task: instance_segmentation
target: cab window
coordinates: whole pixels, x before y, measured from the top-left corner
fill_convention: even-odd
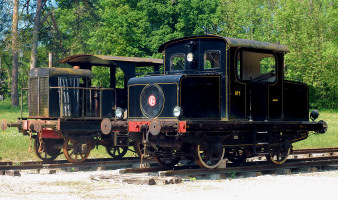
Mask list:
[[[173,71],[179,71],[184,70],[185,66],[185,54],[175,54],[170,57],[170,70]]]
[[[220,55],[221,55],[220,51],[216,50],[211,50],[213,51],[206,51],[204,54],[204,69],[210,69],[219,68],[220,66]]]
[[[237,77],[241,80],[251,80],[255,82],[275,82],[276,80],[276,60],[274,54],[266,53],[253,52],[249,51],[246,51],[242,50],[244,51],[239,51],[237,54],[237,64],[236,71]]]

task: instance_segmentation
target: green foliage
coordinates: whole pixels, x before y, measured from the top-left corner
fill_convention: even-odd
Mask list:
[[[133,1],[123,1],[107,0],[101,2],[98,13],[102,17],[101,26],[94,32],[92,37],[89,42],[92,46],[94,50],[99,51],[104,54],[108,54],[128,56],[156,56],[156,51],[160,44],[172,39],[189,35],[204,33],[204,27],[210,27],[210,16],[215,13],[217,6],[217,1],[182,0],[180,1],[153,1],[149,0]]]
[[[101,87],[109,88],[110,84],[110,72],[108,67],[95,67],[95,65],[92,69],[93,74],[92,81],[92,86]]]
[[[290,0],[271,0],[267,1],[255,0],[115,0],[81,0],[75,1],[57,0],[56,4],[48,2],[45,11],[55,7],[54,13],[56,26],[49,17],[40,30],[40,41],[38,49],[39,59],[38,66],[48,66],[48,52],[54,52],[53,66],[62,66],[56,62],[65,57],[76,54],[98,54],[163,58],[157,51],[158,47],[163,43],[169,40],[185,36],[209,33],[232,37],[242,38],[284,44],[289,47],[290,51],[285,57],[286,77],[306,82],[309,86],[311,107],[332,109],[336,109],[338,104],[338,68],[337,64],[338,56],[338,43],[337,32],[338,16],[337,2],[330,0],[312,0],[308,1]],[[0,8],[4,11],[0,16],[0,55],[2,59],[1,74],[3,93],[8,94],[10,89],[7,84],[11,82],[10,77],[11,71],[11,33],[10,29],[11,19],[7,17],[12,12],[11,4],[6,1],[1,1]],[[34,14],[31,8],[26,12],[21,12],[19,29],[20,47],[20,67],[19,87],[26,87],[29,66],[32,25]],[[106,85],[105,80],[98,80],[98,84]],[[98,79],[105,76],[100,76],[103,72],[98,70]],[[119,78],[118,82],[123,83],[123,79]],[[122,71],[117,77],[122,77]]]
[[[234,179],[236,178],[236,172],[234,171],[229,171],[228,174],[229,178]]]
[[[302,81],[308,84],[310,89],[310,106],[318,108],[328,108],[333,109],[337,108],[338,102],[338,71],[337,60],[338,60],[337,19],[338,11],[336,2],[328,0],[305,1],[291,0],[271,1],[249,0],[221,0],[222,5],[219,9],[221,21],[219,34],[234,37],[284,44],[289,47],[290,51],[285,57],[285,63],[287,67],[286,77]]]

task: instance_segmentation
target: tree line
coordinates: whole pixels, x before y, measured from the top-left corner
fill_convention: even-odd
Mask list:
[[[159,45],[169,40],[190,35],[202,35],[206,33],[283,44],[289,47],[290,51],[285,57],[286,69],[286,77],[304,82],[309,85],[311,107],[332,109],[336,109],[338,104],[338,44],[337,33],[338,15],[337,2],[333,0],[309,0],[305,1],[293,0],[139,0],[79,0],[75,1],[61,0],[0,0],[0,74],[1,94],[6,98],[12,98],[12,105],[16,106],[17,102],[13,101],[16,97],[21,88],[27,87],[27,76],[30,68],[48,66],[48,53],[53,52],[53,66],[61,66],[57,61],[65,57],[76,54],[96,54],[161,58],[163,56],[156,51]]]

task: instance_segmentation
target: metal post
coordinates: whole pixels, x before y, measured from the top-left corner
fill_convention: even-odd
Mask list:
[[[21,119],[23,116],[23,89],[21,89]]]
[[[40,116],[40,77],[38,77],[38,87],[37,92],[38,90],[38,95],[37,110],[37,116]]]
[[[52,53],[49,53],[49,67],[52,67]]]
[[[92,115],[92,91],[90,88],[89,92],[89,96],[90,104],[89,102],[90,108],[89,106],[90,114],[90,118]]]
[[[253,121],[252,116],[252,77],[250,77],[250,81],[249,84],[250,88],[249,93],[249,121]]]
[[[265,113],[265,120],[263,121],[267,122],[268,120],[268,91],[269,87],[266,79],[264,83],[265,99],[265,107],[264,105]]]
[[[100,89],[100,118],[102,118],[103,117],[102,112],[103,108],[102,110],[102,104],[103,98],[102,100],[103,95],[103,91],[104,90]]]
[[[63,98],[63,90],[61,86],[60,90],[61,96],[60,102],[61,100],[60,105],[60,118],[63,118],[64,114],[62,113],[64,113]]]
[[[85,100],[85,94],[84,94],[86,90],[84,89],[83,88],[82,97],[82,117],[84,117],[84,113],[85,107],[84,109],[85,106],[85,102],[84,104]]]

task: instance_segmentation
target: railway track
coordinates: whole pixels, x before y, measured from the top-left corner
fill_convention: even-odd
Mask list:
[[[338,147],[334,148],[326,148],[310,149],[305,149],[293,150],[293,154],[307,154],[322,153],[333,153],[338,152]]]
[[[208,178],[217,178],[239,176],[255,176],[265,174],[290,174],[294,172],[301,172],[303,171],[308,172],[322,170],[338,170],[338,148],[325,148],[323,149],[308,149],[294,150],[287,162],[281,165],[274,165],[266,161],[266,159],[261,157],[256,157],[250,160],[243,166],[235,167],[231,167],[209,170],[211,169],[202,169],[197,166],[177,166],[172,169],[168,169],[159,167],[142,169],[128,169],[120,170],[120,173],[124,174],[133,173],[158,173],[158,176],[162,177],[171,176],[197,177]]]
[[[100,169],[116,169],[120,168],[133,167],[139,163],[139,158],[133,157],[127,157],[120,160],[114,160],[109,158],[95,159],[89,159],[82,163],[70,163],[66,160],[57,160],[50,162],[30,161],[32,162],[0,162],[0,171],[11,170],[21,170],[44,169],[63,169],[67,171],[78,170],[85,170],[90,168],[91,170]],[[71,168],[73,170],[67,170]]]
[[[89,159],[85,162],[81,163],[69,163],[65,160],[59,160],[48,163],[40,162],[0,162],[0,170],[4,175],[6,171],[13,170],[30,170],[53,169],[59,169],[67,171],[103,170],[108,169],[121,169],[120,172],[124,174],[129,173],[158,173],[158,176],[199,176],[203,177],[208,176],[224,177],[229,175],[234,176],[241,176],[241,174],[250,173],[256,174],[277,173],[292,173],[290,172],[315,168],[320,169],[330,168],[337,169],[338,163],[338,148],[326,148],[322,149],[310,149],[294,150],[287,162],[282,165],[273,165],[269,163],[262,157],[256,157],[249,160],[244,166],[236,167],[231,167],[231,163],[225,168],[216,169],[212,170],[208,169],[200,169],[197,165],[181,166],[177,166],[171,169],[160,167],[152,160],[148,160],[148,164],[150,164],[150,168],[139,168],[141,159],[133,157],[125,158],[120,160],[104,159]]]

